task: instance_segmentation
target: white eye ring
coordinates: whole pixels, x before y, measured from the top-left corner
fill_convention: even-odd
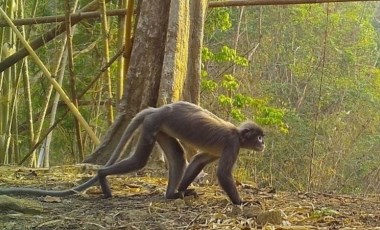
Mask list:
[[[261,142],[263,141],[263,137],[262,136],[258,136],[258,141]]]

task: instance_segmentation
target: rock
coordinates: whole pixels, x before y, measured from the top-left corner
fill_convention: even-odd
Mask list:
[[[243,214],[242,212],[243,217],[247,218],[251,218],[259,216],[258,215],[258,214],[263,212],[262,207],[258,205],[254,205],[252,206],[248,206],[243,208]]]
[[[0,195],[0,210],[12,210],[23,213],[28,214],[38,214],[42,212],[43,211],[43,207],[41,203],[33,200],[23,199],[18,199],[8,196],[4,195]]]
[[[273,211],[268,211],[260,212],[257,216],[256,222],[260,225],[264,225],[268,223],[275,224],[273,225],[278,225],[282,224],[282,212],[279,210],[271,210]]]

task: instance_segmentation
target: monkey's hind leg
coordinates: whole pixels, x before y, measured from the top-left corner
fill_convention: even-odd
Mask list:
[[[186,165],[185,154],[183,149],[180,143],[175,138],[171,137],[164,133],[160,132],[157,136],[157,141],[165,154],[167,161],[169,170],[168,183],[166,192],[165,197],[168,199],[175,199],[180,198],[179,194],[177,191],[178,186],[182,178]]]
[[[136,149],[134,154],[128,158],[121,161],[105,168],[98,170],[98,175],[99,181],[103,194],[103,198],[107,198],[112,197],[112,193],[107,180],[105,176],[119,174],[124,174],[141,169],[147,164],[150,155],[154,146],[156,138],[154,134],[156,132],[149,131],[147,128],[143,127],[141,133]]]

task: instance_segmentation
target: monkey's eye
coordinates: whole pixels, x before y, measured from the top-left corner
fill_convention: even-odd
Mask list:
[[[258,140],[260,143],[263,142],[263,136],[258,136]]]

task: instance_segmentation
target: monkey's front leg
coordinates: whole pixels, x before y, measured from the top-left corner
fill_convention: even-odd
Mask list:
[[[179,192],[181,197],[185,196],[188,194],[196,193],[193,189],[188,189],[188,187],[202,170],[206,165],[218,159],[218,157],[211,155],[207,153],[200,153],[195,156],[188,166],[183,177],[178,189]]]
[[[220,185],[227,194],[233,204],[235,204],[240,205],[244,203],[241,199],[238,192],[233,179],[232,172],[233,166],[236,161],[238,153],[238,150],[233,151],[233,145],[230,146],[231,150],[227,148],[226,149],[222,154],[220,159],[217,171],[217,177]]]
[[[165,196],[166,199],[183,199],[183,198],[188,196],[192,196],[196,198],[198,198],[198,195],[196,191],[194,190],[196,189],[186,189],[185,191],[173,192],[169,194],[167,193]]]
[[[179,192],[178,192],[180,196],[181,199],[184,199],[184,197],[191,196],[195,197],[193,198],[198,198],[199,196],[195,189],[187,189],[185,191]]]

